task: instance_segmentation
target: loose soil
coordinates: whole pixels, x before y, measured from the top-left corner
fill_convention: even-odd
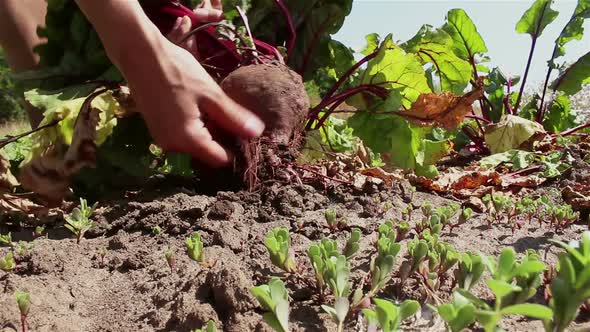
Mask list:
[[[335,331],[336,326],[321,309],[306,251],[310,244],[325,237],[337,240],[342,247],[348,236],[350,227],[359,227],[363,234],[361,250],[351,261],[355,286],[367,273],[379,224],[388,218],[399,220],[403,209],[411,202],[416,208],[412,214],[413,223],[422,217],[419,207],[423,202],[431,202],[435,207],[448,205],[452,200],[427,193],[417,192],[410,198],[409,182],[395,183],[392,188],[370,186],[360,190],[342,187],[326,190],[304,185],[273,184],[258,192],[219,192],[214,196],[198,194],[186,188],[167,188],[162,181],[162,186],[134,193],[133,197],[101,203],[94,217],[97,225],[78,246],[61,222],[49,226],[47,236],[32,240],[31,228],[17,228],[0,223],[0,232],[13,231],[13,239],[29,243],[33,247],[18,258],[18,270],[14,273],[0,273],[0,332],[20,330],[19,314],[13,295],[17,288],[31,293],[32,306],[28,319],[30,331],[187,331],[201,327],[207,320],[214,320],[222,331],[271,331],[262,318],[262,310],[249,291],[252,286],[267,282],[274,275],[286,281],[291,297],[290,322],[293,331]],[[461,251],[474,251],[496,256],[504,246],[513,246],[520,255],[530,248],[540,251],[547,264],[555,264],[558,249],[548,241],[552,239],[569,240],[578,238],[588,226],[576,224],[559,234],[534,222],[514,232],[506,224],[496,224],[489,228],[481,213],[469,223],[459,227],[450,235],[446,229],[441,237]],[[263,243],[266,233],[278,226],[288,227],[292,235],[292,243],[301,274],[288,276],[272,265]],[[449,299],[450,285],[445,284],[433,299],[417,279],[411,279],[401,291],[396,285],[399,279],[394,278],[379,297],[400,300],[414,297],[422,302]],[[425,306],[418,316],[408,324],[407,331],[444,331],[444,323]],[[190,260],[184,251],[184,240],[193,230],[202,234],[207,263],[201,265]],[[503,321],[503,327],[509,331],[541,331],[541,323],[516,317]],[[348,229],[329,231],[323,215],[326,208],[335,208],[348,222]],[[172,272],[163,255],[169,247],[175,252],[176,267]],[[346,331],[363,331],[356,314],[346,325]],[[477,295],[492,299],[481,284],[475,291]],[[582,316],[575,327],[590,329]],[[397,260],[398,267],[404,259],[405,247]],[[155,236],[152,231],[158,225],[163,231]],[[542,303],[542,288],[535,299]],[[385,203],[393,207],[384,212]],[[0,248],[3,256],[9,248]]]

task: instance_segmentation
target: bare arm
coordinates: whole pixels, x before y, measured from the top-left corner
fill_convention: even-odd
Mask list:
[[[37,26],[44,24],[46,8],[46,4],[44,0],[0,0],[0,46],[5,50],[8,63],[12,70],[16,72],[30,70],[37,66],[38,58],[31,49],[42,41],[36,34]]]
[[[231,153],[214,139],[215,133],[210,130],[215,127],[220,127],[240,138],[252,138],[260,135],[264,129],[264,124],[252,113],[239,105],[229,98],[189,52],[168,41],[150,21],[144,13],[137,0],[77,0],[78,5],[93,24],[114,64],[119,68],[127,80],[141,112],[156,143],[168,151],[191,153],[196,158],[213,166],[221,166],[231,162]],[[211,119],[213,126],[206,125],[202,119],[205,114]]]

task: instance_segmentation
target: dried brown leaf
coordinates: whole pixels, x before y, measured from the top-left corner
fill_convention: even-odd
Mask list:
[[[465,115],[473,112],[472,104],[483,95],[483,85],[476,89],[462,96],[458,96],[446,91],[440,94],[430,93],[420,95],[410,110],[398,113],[396,113],[411,122],[421,126],[432,126],[441,127],[448,130],[455,130],[463,121]]]

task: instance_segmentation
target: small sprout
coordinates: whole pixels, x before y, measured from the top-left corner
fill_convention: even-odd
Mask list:
[[[153,226],[151,230],[153,235],[157,236],[161,234],[162,234],[162,228],[158,225],[154,226]]]
[[[0,235],[0,245],[12,246],[12,237],[10,232],[5,235],[1,234]]]
[[[87,201],[81,197],[80,202],[80,208],[76,207],[69,215],[65,216],[66,223],[65,227],[69,230],[76,235],[76,240],[77,244],[79,244],[84,235],[88,230],[94,226],[94,222],[90,220],[90,218],[97,204],[96,202],[92,207],[87,206]]]
[[[176,260],[174,252],[171,248],[169,248],[165,251],[164,255],[167,263],[171,270],[172,271],[174,271],[176,267]]]
[[[34,231],[33,233],[33,237],[36,238],[42,237],[45,232],[45,226],[36,226]]]
[[[560,206],[554,206],[549,208],[548,212],[551,218],[551,223],[557,231],[569,226],[576,222],[579,218],[579,212],[574,212],[572,206],[568,204]]]
[[[105,260],[107,253],[107,248],[105,247],[101,247],[99,250],[100,263],[100,267],[104,267],[105,265]]]
[[[16,301],[20,312],[21,322],[21,327],[23,332],[26,332],[27,328],[27,326],[26,322],[28,314],[30,310],[30,297],[29,293],[23,291],[17,290],[15,294]]]
[[[455,224],[450,224],[449,222],[450,233],[452,233],[455,228],[460,226],[466,223],[471,219],[473,214],[473,210],[471,208],[467,207],[462,209],[460,216],[459,214],[459,219],[457,223]]]
[[[385,213],[393,208],[393,204],[390,202],[386,202],[385,204],[384,202],[383,209],[383,213]]]
[[[401,331],[401,325],[403,321],[416,314],[420,309],[420,305],[417,301],[411,300],[407,300],[403,302],[399,306],[390,301],[376,298],[373,300],[376,306],[375,309],[363,309],[362,312],[367,319],[370,325],[375,325],[383,330],[383,332],[392,332]]]
[[[205,326],[199,329],[192,330],[192,332],[217,332],[217,330],[215,322],[213,320],[209,320]]]
[[[323,310],[329,314],[331,318],[337,325],[337,332],[342,332],[343,330],[344,322],[350,308],[349,300],[345,297],[337,297],[334,302],[334,306],[332,307],[325,305],[321,306]]]
[[[13,245],[14,251],[17,256],[18,257],[22,257],[27,255],[32,248],[33,250],[34,244],[30,243],[19,241],[15,246],[13,242]]]
[[[471,290],[479,281],[482,275],[485,270],[485,265],[482,260],[482,256],[469,252],[462,254],[460,260],[459,258],[458,267],[455,271],[455,280],[458,285],[458,287],[467,291]]]
[[[430,306],[433,310],[435,310],[446,323],[451,332],[462,332],[475,322],[476,318],[476,307],[465,297],[456,291],[453,295],[453,302],[448,304],[443,304],[436,307]]]
[[[265,245],[269,253],[272,263],[283,270],[290,273],[296,271],[296,264],[292,253],[290,249],[290,237],[289,232],[286,228],[280,227],[282,228],[276,228],[268,234],[265,241]]]
[[[343,252],[346,257],[349,258],[356,254],[360,248],[359,242],[361,237],[361,232],[358,228],[353,228],[351,232],[350,237],[347,242]]]
[[[338,218],[337,212],[333,209],[326,209],[324,213],[325,218],[329,228],[333,230],[339,229],[345,227],[347,222],[344,220],[340,218]]]
[[[0,270],[4,271],[5,272],[10,272],[14,270],[16,266],[16,263],[13,255],[10,251],[2,258],[0,258]]]
[[[378,291],[382,289],[391,278],[391,272],[395,264],[395,260],[401,249],[401,245],[399,243],[395,243],[392,239],[383,235],[380,238],[377,243],[377,256],[372,260],[370,265],[371,277],[371,289],[369,293],[369,297],[374,296]]]
[[[251,289],[251,292],[261,305],[267,312],[263,316],[264,320],[277,332],[285,332],[289,331],[289,306],[288,293],[283,282],[274,276],[268,284],[257,286]]]
[[[411,230],[411,225],[407,222],[402,222],[396,225],[396,235],[395,240],[396,242],[400,242],[405,239]]]
[[[203,245],[200,233],[194,232],[190,237],[186,238],[185,242],[187,254],[193,260],[197,262],[202,263],[204,259],[203,258]]]
[[[426,202],[422,204],[421,209],[423,214],[425,218],[429,218],[432,214],[434,210],[432,204],[428,202]]]
[[[320,244],[313,244],[308,250],[308,256],[313,266],[321,295],[327,285],[336,297],[343,297],[348,295],[350,291],[350,284],[349,280],[350,272],[346,257],[338,252],[336,242],[328,239],[323,239]]]
[[[429,249],[428,242],[423,239],[414,238],[414,239],[407,243],[408,254],[410,258],[405,261],[402,265],[400,279],[401,277],[401,284],[402,286],[406,279],[419,269],[420,266],[425,260],[428,256]]]

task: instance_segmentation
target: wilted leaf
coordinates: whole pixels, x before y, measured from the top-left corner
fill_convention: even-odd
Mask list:
[[[448,130],[455,130],[463,121],[466,114],[473,113],[472,104],[483,95],[483,87],[481,87],[460,97],[446,91],[440,94],[429,93],[420,95],[417,101],[413,104],[411,109],[407,111],[396,113],[411,122],[423,126],[432,126],[441,127]]]
[[[509,186],[520,187],[533,188],[537,187],[546,181],[547,179],[534,174],[529,175],[525,176],[514,176],[509,174],[501,177],[502,186],[505,187],[511,187]]]
[[[566,203],[571,205],[574,210],[579,210],[590,209],[590,187],[585,187],[581,184],[574,188],[570,187],[572,186],[567,186],[562,190],[562,194],[563,198]]]
[[[421,185],[428,189],[440,192],[451,192],[460,194],[462,196],[466,196],[464,192],[470,192],[475,189],[477,190],[482,189],[487,190],[485,186],[494,186],[501,183],[500,176],[496,171],[472,171],[456,168],[451,168],[434,180],[425,180],[419,181]]]
[[[513,115],[505,115],[499,123],[488,126],[485,130],[485,140],[490,149],[493,154],[500,153],[514,149],[518,149],[522,144],[526,142],[534,136],[545,132],[543,127],[538,123]]]
[[[10,162],[3,157],[5,156],[0,155],[0,193],[6,193],[11,192],[14,187],[19,185],[18,180],[14,176],[10,170]]]
[[[485,169],[489,169],[494,168],[503,163],[512,163],[512,169],[515,170],[523,169],[530,166],[535,160],[535,154],[531,152],[519,150],[510,150],[505,152],[501,153],[494,154],[483,158],[479,161],[480,166]]]
[[[49,209],[32,201],[26,197],[21,197],[13,195],[7,194],[0,194],[0,212],[5,213],[13,213],[36,214],[46,214]]]
[[[546,26],[555,20],[559,13],[551,8],[553,0],[536,0],[533,4],[523,15],[516,26],[516,31],[520,33],[526,33],[535,38],[539,37],[542,33]]]

